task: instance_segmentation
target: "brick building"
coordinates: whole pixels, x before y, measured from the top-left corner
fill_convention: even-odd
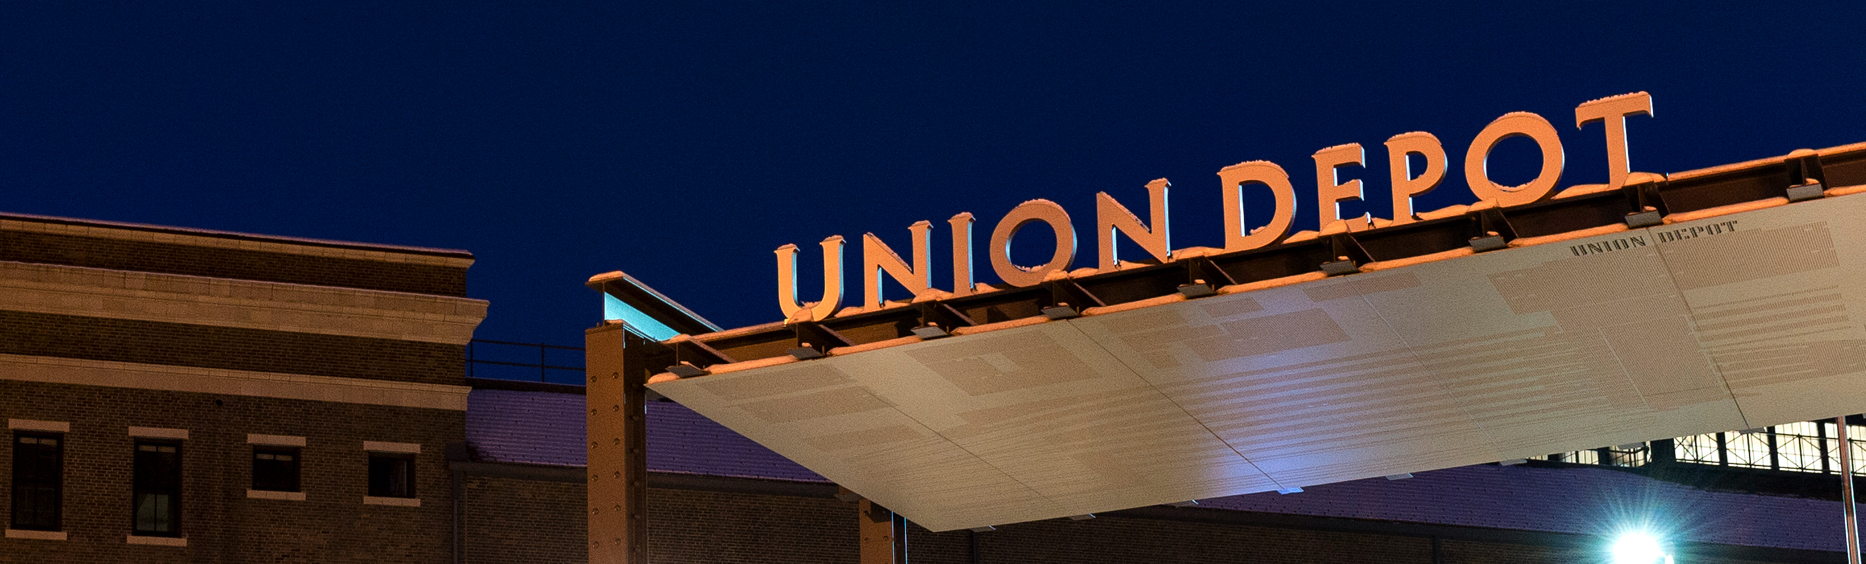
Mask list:
[[[0,415],[10,431],[0,450],[0,499],[10,520],[0,544],[0,562],[228,562],[449,561],[454,511],[448,448],[461,449],[467,393],[462,371],[464,347],[486,312],[487,302],[465,298],[466,271],[474,259],[467,252],[320,241],[18,215],[0,215]]]

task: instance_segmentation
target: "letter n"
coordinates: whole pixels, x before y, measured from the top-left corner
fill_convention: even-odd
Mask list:
[[[1112,270],[1120,265],[1114,232],[1118,230],[1137,243],[1157,260],[1164,262],[1171,260],[1169,219],[1167,197],[1170,184],[1166,179],[1157,179],[1145,185],[1150,197],[1152,229],[1142,224],[1137,216],[1104,192],[1097,192],[1097,234],[1099,246],[1099,269]]]
[[[895,252],[872,233],[865,233],[863,243],[863,268],[862,272],[865,295],[864,308],[877,309],[883,302],[881,275],[885,272],[917,297],[931,288],[931,257],[929,236],[932,225],[925,220],[911,224],[913,267],[909,267]]]

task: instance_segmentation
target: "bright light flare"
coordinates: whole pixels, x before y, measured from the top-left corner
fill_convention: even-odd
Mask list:
[[[1610,547],[1611,560],[1612,564],[1669,564],[1672,558],[1664,553],[1662,545],[1656,537],[1644,531],[1629,531],[1619,534]]]

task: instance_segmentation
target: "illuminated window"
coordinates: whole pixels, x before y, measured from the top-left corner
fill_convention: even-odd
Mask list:
[[[181,470],[180,445],[175,443],[149,442],[138,441],[135,446],[133,489],[134,500],[133,504],[134,532],[139,535],[162,536],[181,536],[179,527],[181,488]]]
[[[16,433],[13,442],[13,460],[11,529],[55,531],[60,529],[62,499],[62,447],[63,439],[62,435]]]
[[[1537,458],[1557,462],[1597,465],[1637,467],[1656,459],[1682,463],[1772,470],[1777,471],[1834,474],[1839,472],[1837,430],[1833,421],[1823,421],[1794,423],[1752,430],[1678,437],[1670,440],[1671,459],[1650,451],[1665,444],[1664,440],[1636,446],[1630,445],[1554,454]],[[1866,426],[1849,424],[1848,431],[1854,474],[1866,474]]]
[[[251,489],[265,491],[300,492],[300,452],[298,448],[270,446],[255,446],[253,452]]]
[[[374,497],[412,498],[416,496],[414,484],[414,455],[402,453],[369,452],[369,472],[368,495]]]

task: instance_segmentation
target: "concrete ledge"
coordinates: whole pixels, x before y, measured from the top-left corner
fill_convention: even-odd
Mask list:
[[[260,372],[8,354],[0,353],[0,380],[129,388],[372,405],[379,405],[464,411],[471,388],[464,386]]]
[[[48,531],[28,530],[6,529],[5,534],[5,538],[62,541],[67,540],[67,533],[63,531]]]
[[[254,490],[248,489],[246,497],[252,499],[262,499],[296,501],[304,501],[306,498],[304,492],[270,491],[264,490]]]
[[[60,422],[18,419],[8,419],[9,429],[16,430],[69,433],[69,422]]]
[[[306,437],[298,436],[264,435],[265,434],[247,434],[247,444],[278,446],[287,446],[302,447],[306,446]]]
[[[132,437],[188,440],[189,436],[189,431],[185,429],[151,428],[147,427],[138,427],[132,426],[128,428],[128,435]]]
[[[418,498],[407,498],[385,497],[365,496],[362,501],[366,505],[379,505],[394,506],[417,507],[421,507],[421,500]]]
[[[163,537],[149,536],[127,535],[126,542],[130,544],[183,547],[187,547],[187,541],[185,537]]]
[[[398,453],[419,454],[421,451],[421,445],[416,443],[406,443],[371,441],[363,441],[363,450],[371,452],[381,452]]]

